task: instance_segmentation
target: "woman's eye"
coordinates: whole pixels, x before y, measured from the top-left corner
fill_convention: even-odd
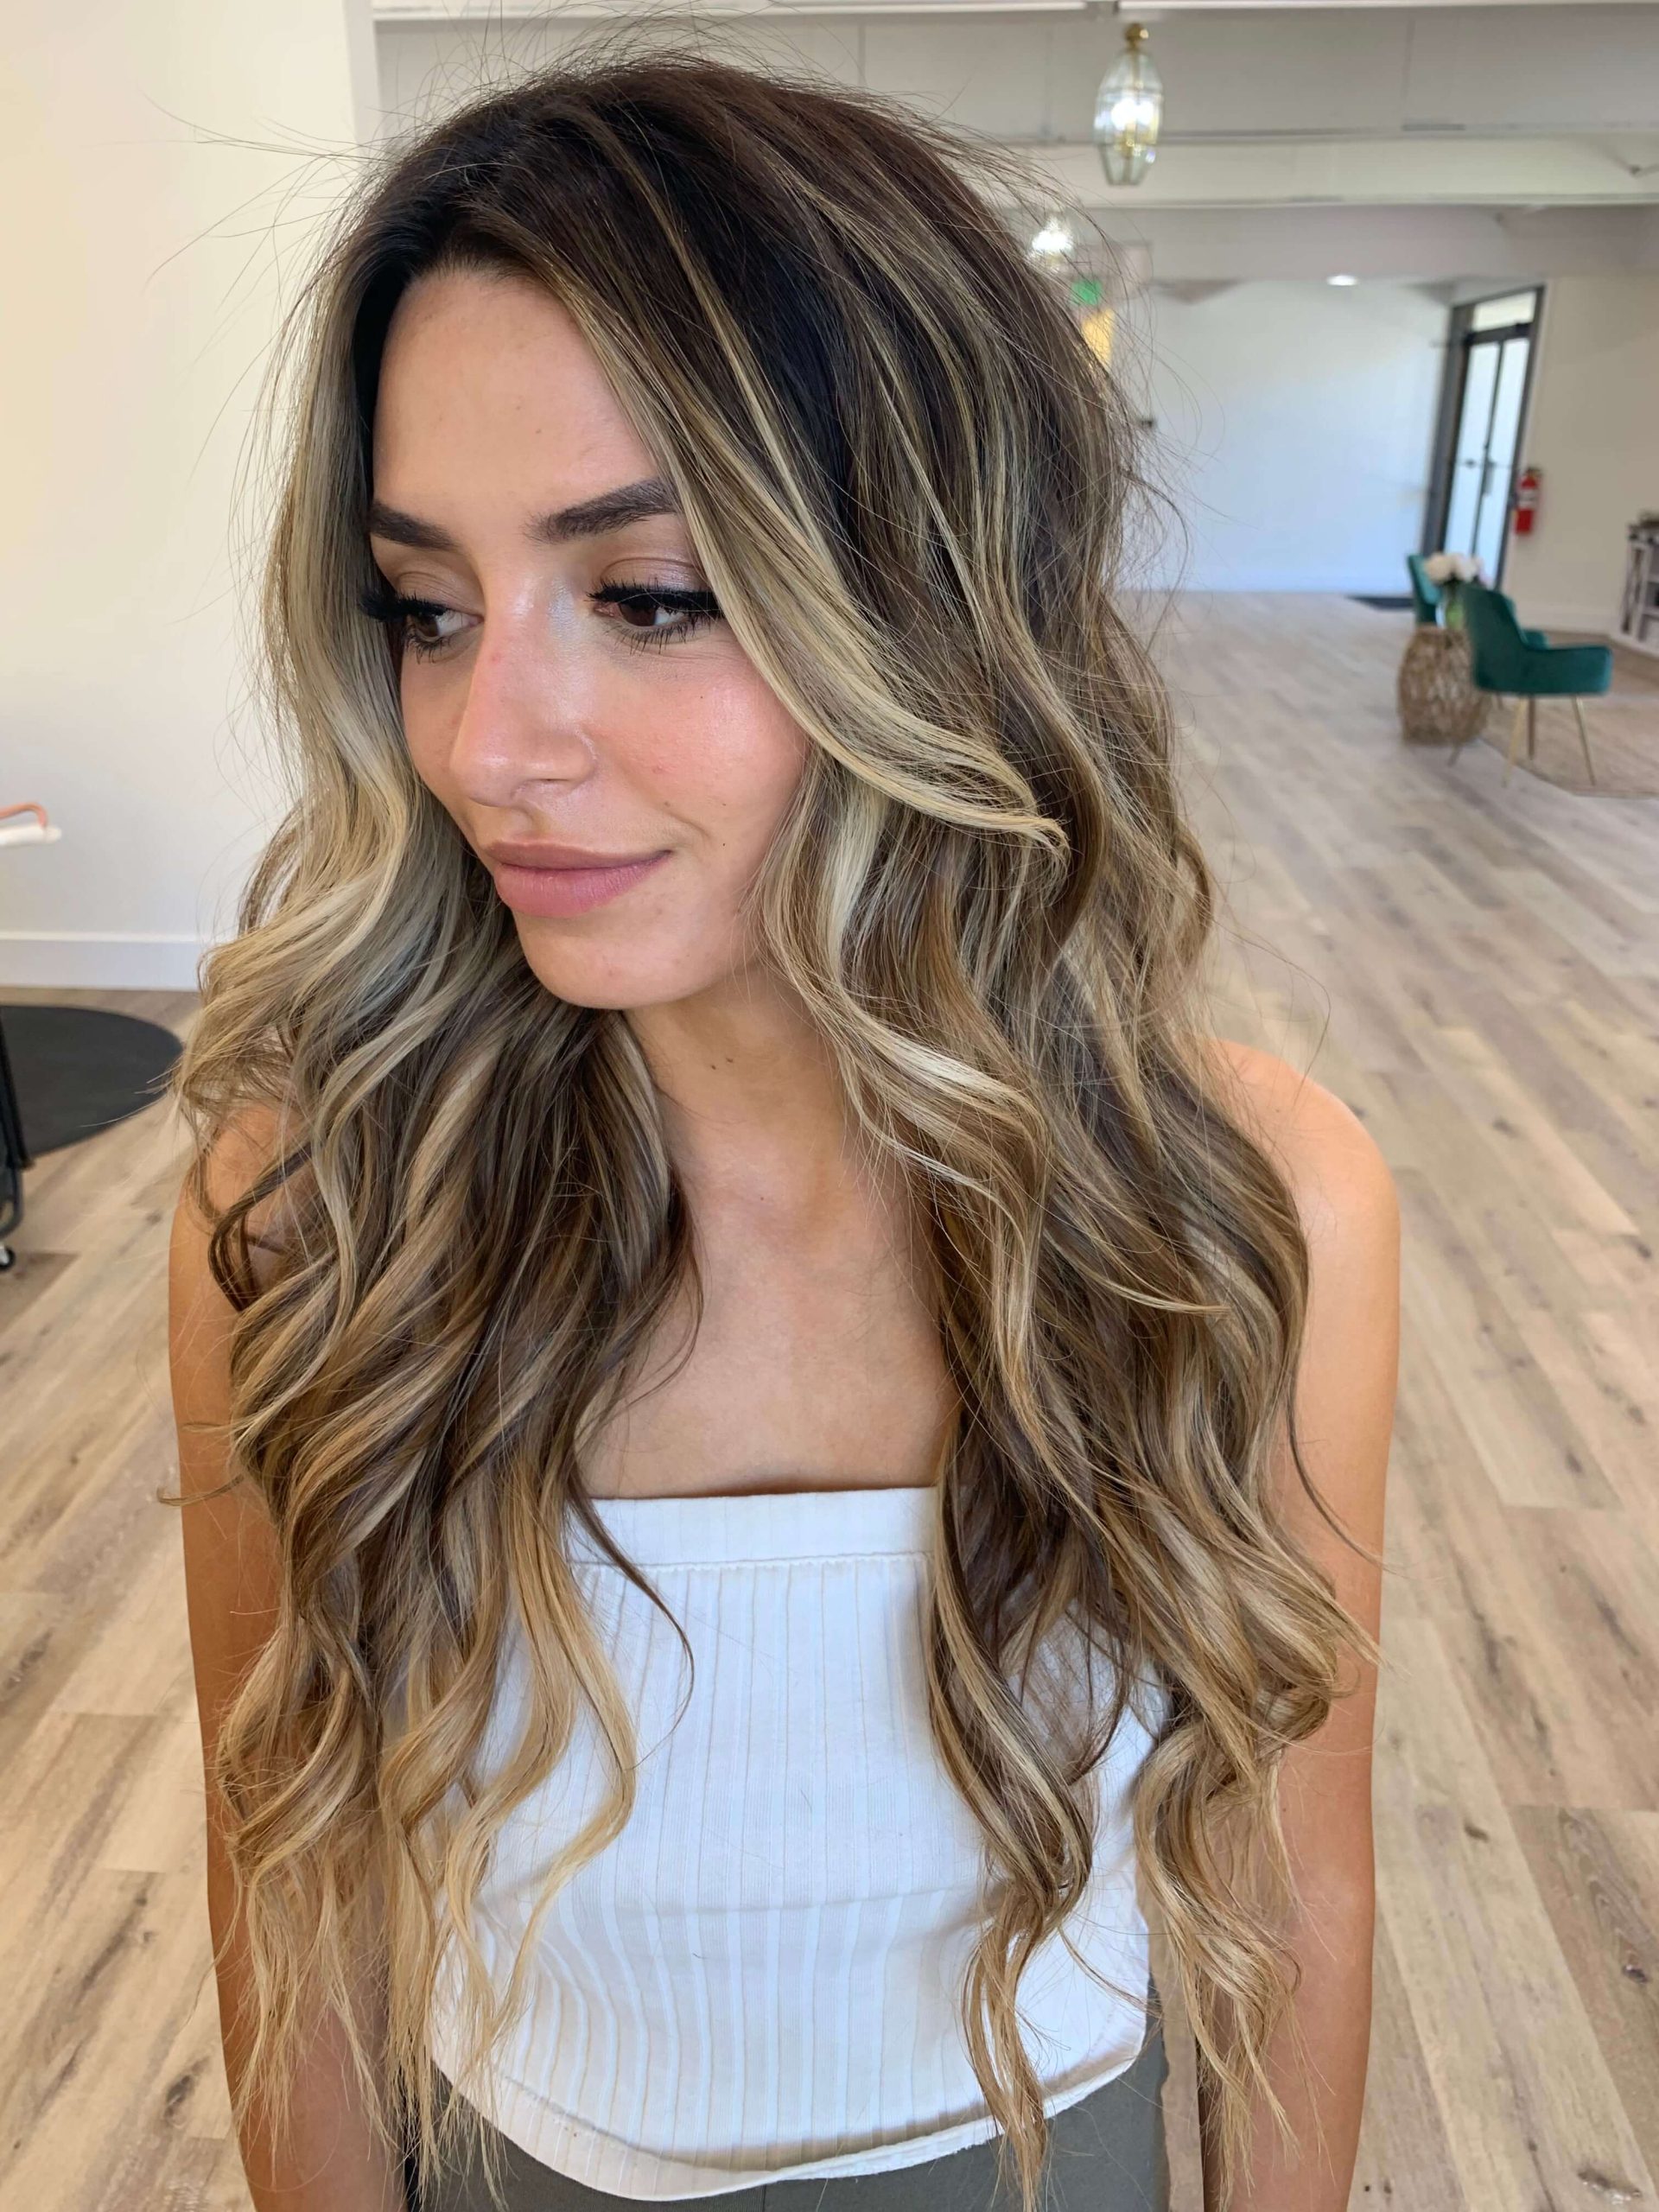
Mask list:
[[[663,645],[685,637],[709,622],[721,618],[719,606],[711,591],[681,587],[614,583],[604,585],[588,596],[595,605],[614,606],[618,610],[615,624],[628,633],[628,643],[652,646]],[[661,613],[673,619],[664,623],[655,620]]]
[[[414,626],[418,623],[430,625],[457,611],[425,599],[397,593],[380,583],[364,588],[358,600],[362,613],[387,626],[396,639],[413,650],[417,658],[429,658],[442,653],[458,633],[423,634]]]
[[[622,630],[629,645],[658,647],[682,639],[721,616],[718,603],[710,591],[664,585],[610,583],[588,594],[591,603],[618,610],[607,622]],[[396,639],[423,659],[441,656],[461,632],[435,630],[445,618],[467,619],[441,603],[394,591],[380,582],[362,588],[358,601],[362,613],[387,626]]]

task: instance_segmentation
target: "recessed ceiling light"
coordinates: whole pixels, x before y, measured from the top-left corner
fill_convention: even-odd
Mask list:
[[[1342,273],[1330,276],[1326,281],[1330,285],[1344,287],[1355,285],[1358,281],[1357,277],[1352,274]]]

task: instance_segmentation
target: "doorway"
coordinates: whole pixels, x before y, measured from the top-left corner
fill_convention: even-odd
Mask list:
[[[1501,587],[1508,544],[1510,500],[1530,385],[1534,333],[1541,291],[1536,288],[1464,304],[1452,309],[1437,462],[1428,512],[1425,549],[1474,555],[1493,587]]]

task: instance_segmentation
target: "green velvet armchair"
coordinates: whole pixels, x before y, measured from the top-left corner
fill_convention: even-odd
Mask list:
[[[1520,626],[1512,601],[1502,594],[1471,582],[1459,587],[1460,605],[1470,642],[1471,676],[1477,689],[1515,698],[1515,719],[1503,778],[1507,781],[1518,755],[1523,721],[1530,759],[1535,753],[1535,705],[1539,696],[1569,697],[1574,708],[1589,782],[1596,780],[1580,697],[1605,694],[1611,687],[1613,658],[1611,645],[1597,643],[1552,646],[1544,632]]]

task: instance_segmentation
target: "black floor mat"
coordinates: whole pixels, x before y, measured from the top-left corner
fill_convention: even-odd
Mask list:
[[[110,1011],[52,1005],[0,1003],[0,1020],[26,1146],[35,1157],[77,1143],[155,1103],[181,1048],[176,1035],[161,1025]]]

